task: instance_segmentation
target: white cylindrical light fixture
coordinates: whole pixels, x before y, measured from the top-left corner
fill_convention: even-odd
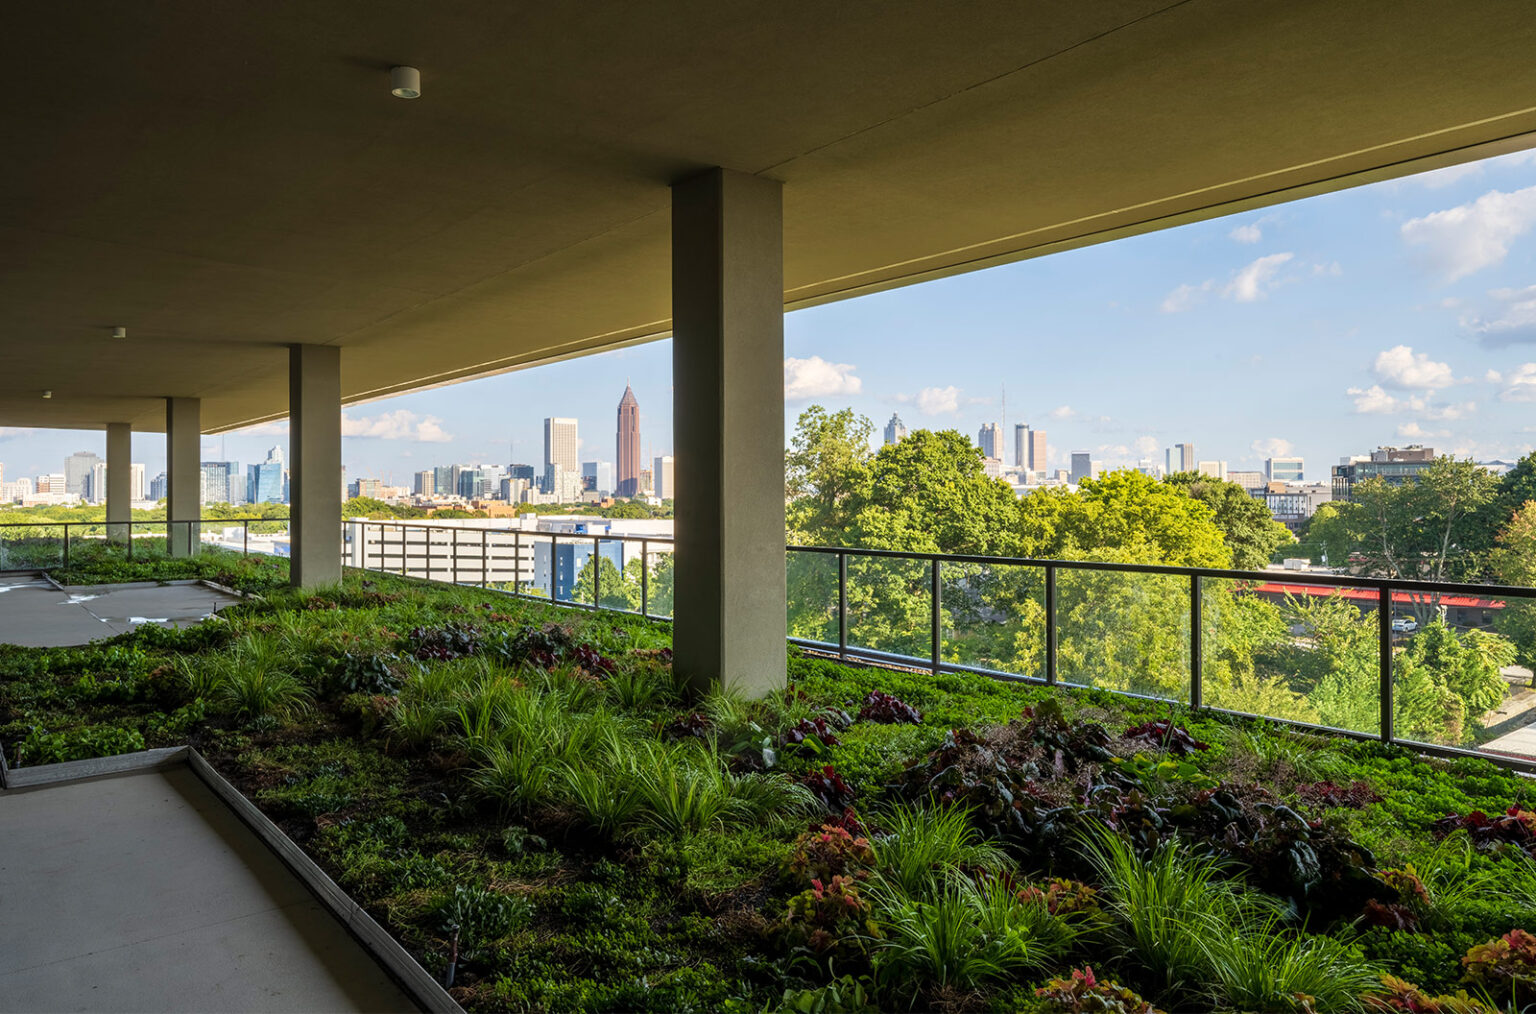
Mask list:
[[[397,97],[405,99],[414,99],[419,97],[421,93],[421,81],[420,72],[417,68],[405,66],[396,66],[391,69],[391,94]]]

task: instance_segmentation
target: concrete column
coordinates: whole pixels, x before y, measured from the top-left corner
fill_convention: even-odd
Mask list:
[[[131,423],[109,423],[106,430],[106,510],[107,532],[110,541],[126,543],[131,536],[131,527],[127,524],[131,519],[132,436]]]
[[[341,543],[342,479],[341,442],[341,350],[336,346],[298,345],[290,346],[290,474],[291,582],[295,587],[314,588],[338,584],[342,576]]]
[[[168,398],[166,427],[167,519],[172,522],[200,522],[202,488],[200,450],[200,398]],[[170,556],[194,556],[200,544],[200,525],[174,524],[167,525],[167,545]]]
[[[782,184],[742,173],[716,169],[674,185],[672,222],[674,441],[676,449],[674,667],[699,689],[718,683],[756,697],[786,685],[783,341]]]

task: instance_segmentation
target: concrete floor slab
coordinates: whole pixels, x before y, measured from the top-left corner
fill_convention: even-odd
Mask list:
[[[61,591],[40,576],[17,575],[0,578],[0,643],[34,647],[55,647],[77,645],[131,631],[146,621],[175,628],[192,624],[241,599],[199,583],[73,587]]]
[[[0,909],[0,1011],[311,1011],[414,1010],[411,1000],[342,926],[188,768],[172,768],[0,794]]]

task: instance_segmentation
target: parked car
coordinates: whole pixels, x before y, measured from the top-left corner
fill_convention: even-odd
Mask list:
[[[1394,632],[1403,633],[1410,633],[1416,631],[1418,627],[1417,621],[1411,617],[1399,617],[1392,620],[1391,628]]]

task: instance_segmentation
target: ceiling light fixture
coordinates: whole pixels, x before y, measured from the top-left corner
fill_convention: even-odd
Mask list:
[[[43,390],[42,395],[43,399],[47,400],[52,398],[53,392],[50,390]]]
[[[421,81],[420,72],[417,68],[405,66],[396,66],[391,69],[391,94],[401,99],[414,99],[419,97],[421,93]]]
[[[119,340],[125,340],[127,337],[127,331],[126,327],[120,326],[115,326],[112,331],[112,338]]]

